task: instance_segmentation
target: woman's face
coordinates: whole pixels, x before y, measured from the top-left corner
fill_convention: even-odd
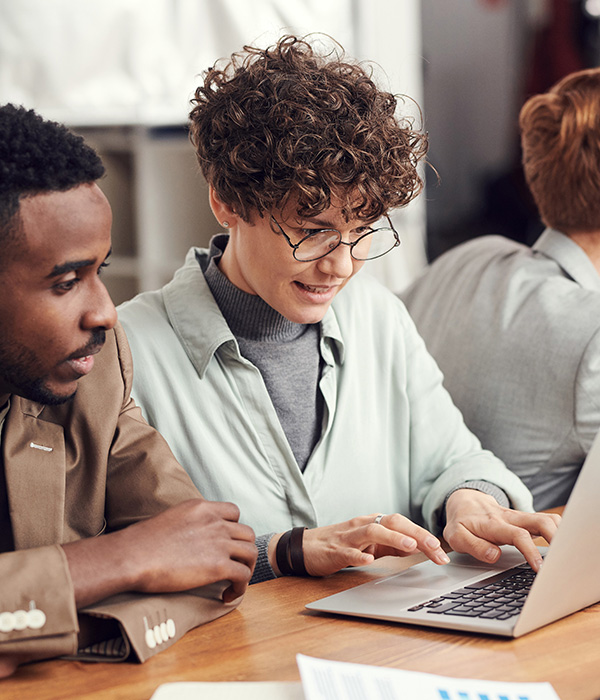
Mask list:
[[[351,256],[349,246],[341,245],[325,257],[311,262],[298,262],[293,256],[293,250],[280,232],[275,232],[268,214],[262,217],[255,215],[251,223],[244,222],[241,218],[233,216],[234,222],[229,221],[230,239],[220,263],[220,269],[236,287],[248,293],[257,295],[291,322],[307,324],[320,322],[336,295],[361,268],[365,262],[354,260]],[[344,241],[365,230],[365,222],[361,220],[346,221],[338,207],[333,206],[314,217],[302,219],[286,210],[274,214],[276,219],[293,243],[297,243],[312,230],[325,229],[338,229]]]

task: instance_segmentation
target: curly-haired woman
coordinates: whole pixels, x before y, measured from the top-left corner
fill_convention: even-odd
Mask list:
[[[442,379],[400,301],[367,275],[356,276],[366,260],[391,252],[401,242],[386,214],[412,200],[423,187],[416,167],[426,150],[425,137],[397,115],[395,96],[379,90],[364,67],[344,59],[336,50],[322,56],[307,41],[288,36],[267,50],[247,47],[224,65],[209,69],[195,96],[190,132],[210,191],[210,205],[219,224],[229,232],[213,237],[210,249],[191,249],[184,265],[162,290],[143,294],[121,307],[120,317],[130,339],[136,370],[134,392],[149,421],[161,431],[206,498],[236,501],[243,520],[258,532],[259,559],[254,580],[285,574],[323,575],[388,554],[402,555],[420,550],[438,564],[448,561],[435,534],[442,533],[454,548],[490,562],[499,558],[498,544],[515,543],[535,568],[541,563],[530,534],[552,537],[557,518],[512,510],[510,506],[530,511],[532,499],[523,484],[470,434],[442,385]]]

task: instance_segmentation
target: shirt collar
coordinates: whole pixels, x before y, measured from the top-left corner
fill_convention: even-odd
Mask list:
[[[174,277],[162,290],[165,307],[170,323],[199,375],[203,377],[210,360],[220,346],[229,343],[239,352],[235,338],[222,315],[206,282],[201,267],[208,265],[209,251],[205,249],[191,248],[186,256],[184,264],[176,273]]]
[[[585,289],[596,291],[600,291],[600,276],[584,250],[566,235],[554,229],[547,228],[538,239],[532,249],[555,261],[567,275]]]
[[[236,339],[224,318],[210,290],[203,273],[210,261],[211,253],[208,249],[192,248],[187,253],[184,264],[162,291],[166,312],[173,328],[200,377],[203,377],[213,356],[221,346],[228,345],[232,352],[241,357]],[[326,346],[332,348],[332,362],[343,363],[344,353],[344,343],[334,309],[335,300],[321,321],[321,337]],[[211,239],[212,255],[216,245],[223,251],[229,238],[225,233]]]
[[[343,338],[335,312],[335,298],[332,304],[327,311],[321,322],[321,333],[322,343],[325,343],[331,350],[333,354],[331,365],[334,361],[343,366],[345,355],[345,348]],[[324,359],[328,362],[328,357],[323,353]]]

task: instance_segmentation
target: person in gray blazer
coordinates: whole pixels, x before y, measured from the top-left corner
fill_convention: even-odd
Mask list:
[[[445,375],[445,384],[471,430],[524,481],[532,492],[537,510],[565,504],[600,425],[600,168],[600,69],[590,69],[567,76],[546,93],[530,98],[519,113],[525,176],[546,229],[532,248],[498,236],[485,236],[463,244],[438,258],[412,286],[401,295],[429,349]]]

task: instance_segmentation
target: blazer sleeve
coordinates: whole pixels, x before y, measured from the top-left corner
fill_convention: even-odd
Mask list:
[[[92,638],[92,643],[80,647],[76,657],[91,660],[106,661],[108,657],[114,660],[123,660],[132,656],[142,662],[172,645],[188,631],[224,615],[237,607],[239,600],[226,604],[222,600],[222,593],[227,584],[223,582],[200,587],[186,592],[157,595],[151,595],[131,593],[115,596],[80,610],[80,623]],[[102,641],[94,641],[94,627],[104,630],[108,629],[102,623],[108,620],[112,622],[117,636],[102,634]]]
[[[33,660],[74,653],[77,649],[77,637],[79,629],[72,584],[65,554],[59,544],[0,554],[0,654],[23,654]]]

